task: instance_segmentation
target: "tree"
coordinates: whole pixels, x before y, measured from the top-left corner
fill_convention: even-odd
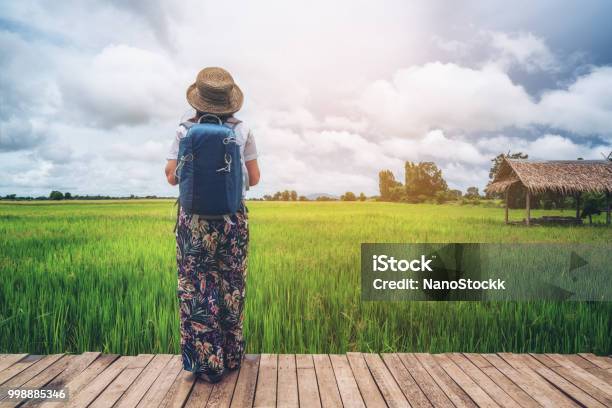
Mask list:
[[[356,201],[357,198],[356,197],[354,193],[349,191],[350,192],[347,192],[339,198],[343,201]]]
[[[284,201],[289,201],[290,197],[290,192],[287,190],[286,190],[281,193],[281,200]]]
[[[64,195],[64,199],[72,199],[72,196],[70,192],[66,192]]]
[[[479,190],[477,187],[471,186],[473,187],[468,187],[466,191],[465,197],[469,199],[476,199],[480,198]]]
[[[442,175],[442,171],[438,168],[436,164],[432,162],[421,162],[417,164],[412,162],[407,161],[405,164],[405,184],[406,194],[408,199],[422,201],[418,196],[434,197],[437,192],[449,190],[447,184]]]
[[[64,196],[62,192],[53,190],[55,191],[51,191],[50,196],[49,194],[49,199],[54,200],[63,200],[64,198]]]
[[[367,198],[366,195],[362,192],[361,192],[358,199],[363,202],[364,200],[365,202]]]
[[[298,199],[300,201],[309,201],[307,197],[303,195],[300,195]]]
[[[393,174],[390,170],[383,170],[379,172],[379,183],[380,197],[381,201],[393,201],[391,198],[391,190],[395,187],[400,187],[403,185],[396,180]]]
[[[389,201],[393,202],[397,202],[406,201],[406,194],[405,187],[400,183],[398,183],[398,185],[391,187],[389,194],[390,198]]]
[[[292,190],[290,193],[290,197],[291,201],[297,201],[298,195],[296,191]]]
[[[456,189],[453,189],[448,191],[449,198],[458,200],[459,199],[462,197],[462,193],[460,190]]]
[[[274,194],[273,199],[275,201],[280,201],[282,197],[282,193],[279,191]]]

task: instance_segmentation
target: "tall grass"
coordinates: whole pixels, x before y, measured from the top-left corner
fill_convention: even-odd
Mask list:
[[[363,242],[562,242],[610,244],[612,228],[504,226],[502,209],[490,208],[380,203],[307,203],[251,202],[249,206],[251,237],[245,327],[249,352],[327,352],[366,351],[579,352],[612,353],[611,303],[497,302],[361,302],[359,290],[359,244]],[[175,209],[170,201],[110,201],[18,204],[0,203],[0,352],[50,353],[95,350],[127,354],[166,352],[179,352],[174,232]],[[515,210],[510,214],[519,219],[524,214]]]

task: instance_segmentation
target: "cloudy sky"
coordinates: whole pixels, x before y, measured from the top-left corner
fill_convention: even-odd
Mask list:
[[[189,113],[184,91],[203,66],[222,66],[231,71],[246,95],[243,109],[237,116],[253,129],[260,156],[262,182],[250,195],[259,196],[281,189],[296,189],[300,194],[358,192],[377,194],[377,171],[387,167],[403,180],[403,161],[436,161],[452,188],[486,185],[491,158],[501,152],[522,151],[538,159],[600,158],[612,150],[612,2],[606,1],[402,1],[237,1],[233,2],[141,0],[35,2],[26,0],[0,2],[0,194],[47,195],[52,188],[79,194],[146,195],[176,195],[176,189],[166,185],[163,170],[166,154],[179,121]]]

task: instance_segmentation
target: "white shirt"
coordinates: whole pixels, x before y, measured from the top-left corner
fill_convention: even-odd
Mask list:
[[[243,185],[243,198],[249,187],[248,176],[248,172],[246,168],[245,162],[255,160],[258,156],[255,141],[251,129],[246,126],[242,121],[234,128],[235,137],[240,149],[241,160],[243,171],[243,176],[244,180]],[[178,160],[179,143],[182,138],[186,136],[188,130],[183,126],[179,126],[176,131],[176,134],[170,147],[167,158],[169,160]],[[234,118],[229,118],[228,123],[233,123]]]

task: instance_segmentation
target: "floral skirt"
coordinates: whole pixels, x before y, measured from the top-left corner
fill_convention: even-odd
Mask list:
[[[211,379],[218,379],[224,374],[225,370],[238,368],[244,353],[243,324],[243,314],[245,295],[245,283],[247,271],[247,250],[249,237],[247,212],[245,207],[244,211],[221,219],[202,219],[196,214],[189,214],[180,209],[176,235],[178,275],[178,289],[182,359],[184,369],[199,374],[203,374]]]

